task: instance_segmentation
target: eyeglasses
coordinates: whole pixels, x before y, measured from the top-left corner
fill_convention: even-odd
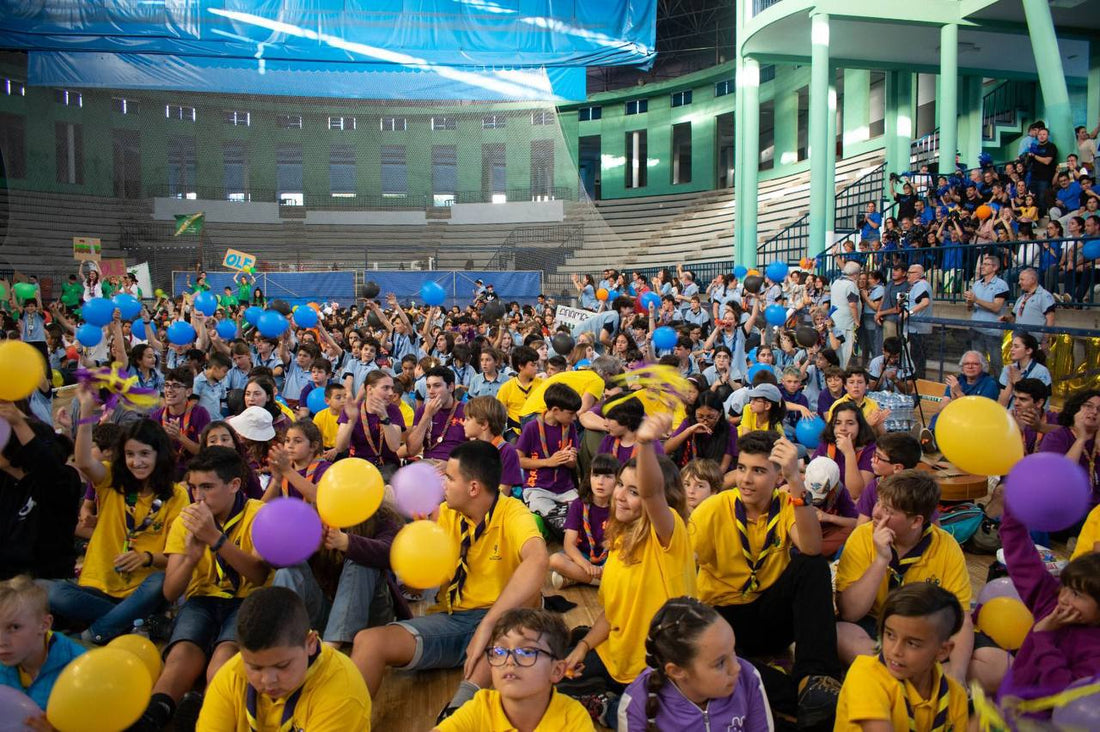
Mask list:
[[[884,453],[878,450],[875,450],[872,455],[872,461],[876,461],[890,463],[891,461],[890,457]]]
[[[505,666],[508,656],[511,656],[516,666],[523,667],[530,667],[536,664],[541,653],[554,661],[558,658],[551,652],[540,648],[519,648],[511,649],[499,646],[493,646],[485,650],[485,655],[490,666],[496,667]]]
[[[185,388],[184,384],[172,382],[166,382],[163,387],[165,391],[183,389]]]

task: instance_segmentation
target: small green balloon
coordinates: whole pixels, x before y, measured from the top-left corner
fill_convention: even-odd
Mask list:
[[[19,283],[14,285],[14,293],[19,299],[26,300],[34,299],[36,293],[36,289],[34,285],[29,283]]]

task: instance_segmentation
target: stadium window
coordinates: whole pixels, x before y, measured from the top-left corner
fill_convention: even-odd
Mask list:
[[[224,162],[225,190],[226,200],[242,202],[249,200],[247,180],[247,144],[243,141],[226,141],[223,148]]]
[[[277,126],[282,129],[303,129],[303,120],[302,115],[289,115],[281,114],[277,116]]]
[[[191,136],[169,136],[167,148],[168,166],[168,193],[171,197],[191,199],[197,198],[196,185],[196,169],[197,163],[195,138]]]
[[[114,112],[124,115],[137,115],[140,111],[140,101],[133,99],[129,99],[122,97],[112,97],[112,108]]]
[[[531,145],[531,171],[530,176],[531,200],[540,201],[553,199],[554,163],[554,140],[532,140]]]
[[[3,79],[2,89],[5,95],[12,96],[25,96],[26,92],[26,87],[24,82],[19,81],[8,78]]]
[[[250,126],[250,112],[245,111],[227,110],[224,115],[224,120],[226,124],[234,126]]]
[[[285,206],[304,204],[303,181],[303,163],[302,146],[298,144],[284,144],[276,146],[276,183],[277,189],[276,196],[279,204]]]
[[[330,116],[328,119],[328,130],[356,130],[356,118],[352,116]]]
[[[196,122],[196,112],[195,107],[175,105],[166,105],[166,118],[192,122]]]
[[[56,177],[58,183],[77,184],[83,184],[83,154],[82,125],[68,122],[55,122]]]
[[[648,111],[648,99],[641,99],[637,100],[632,100],[625,103],[625,115],[631,115],[645,113]]]
[[[435,206],[447,206],[453,204],[457,187],[457,151],[455,145],[434,145],[432,149],[432,182],[433,202]]]
[[[431,129],[435,131],[456,130],[456,120],[452,117],[438,116],[431,118]]]
[[[483,117],[482,122],[483,129],[502,129],[506,127],[506,122],[507,118],[503,115],[487,115]]]
[[[407,195],[408,189],[407,181],[406,150],[405,146],[393,145],[382,145],[380,150],[381,166],[381,188],[383,197],[401,197]]]
[[[630,189],[646,187],[647,182],[647,130],[634,130],[625,133],[626,164],[625,169],[625,187]]]
[[[692,103],[692,90],[686,90],[674,93],[671,96],[671,107],[679,107],[689,105]]]
[[[554,123],[554,114],[550,111],[537,111],[531,113],[531,124],[536,126],[541,125],[549,125]]]
[[[583,107],[578,110],[578,121],[592,121],[602,119],[602,106],[591,106],[589,107]]]
[[[503,202],[507,200],[506,152],[504,143],[482,144],[482,191],[490,194],[493,203]]]
[[[732,81],[727,79],[727,80],[720,81],[715,84],[714,93],[715,98],[730,94],[733,90],[733,85]]]
[[[356,194],[356,157],[354,147],[350,145],[333,145],[330,151],[330,195],[335,198],[353,198]]]
[[[3,170],[5,177],[12,179],[21,179],[26,177],[25,117],[19,115],[0,113],[0,148],[3,152]]]
[[[382,132],[387,132],[406,131],[407,127],[407,120],[403,117],[382,117],[380,121],[380,128]]]
[[[679,184],[690,183],[692,178],[691,123],[686,122],[672,125],[672,184]]]
[[[65,89],[55,89],[55,101],[65,106],[74,106],[79,108],[83,106],[82,93]]]

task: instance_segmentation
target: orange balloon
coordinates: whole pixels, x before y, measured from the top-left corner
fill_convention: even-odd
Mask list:
[[[751,269],[747,271],[746,276],[759,276],[760,274],[759,270],[755,269]]]
[[[599,301],[603,301],[607,300],[609,294],[607,289],[603,288],[599,288],[596,292],[596,296]]]
[[[982,220],[985,220],[992,216],[993,212],[992,208],[988,204],[983,204],[978,207],[975,212],[976,217]]]
[[[1034,617],[1025,604],[1015,598],[1002,596],[993,598],[985,603],[979,611],[978,622],[980,629],[994,640],[1000,647],[1012,651],[1020,647],[1034,624]]]

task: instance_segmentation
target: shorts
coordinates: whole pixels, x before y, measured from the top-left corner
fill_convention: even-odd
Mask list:
[[[488,613],[489,607],[471,610],[459,611],[449,614],[441,612],[392,623],[405,629],[415,638],[416,646],[412,661],[398,670],[421,670],[455,668],[462,665],[466,659],[466,649],[479,624]]]
[[[188,641],[198,646],[209,657],[217,646],[226,642],[236,642],[236,624],[238,611],[244,598],[194,597],[184,603],[176,619],[172,634],[165,649],[165,657],[172,646],[181,641]]]

